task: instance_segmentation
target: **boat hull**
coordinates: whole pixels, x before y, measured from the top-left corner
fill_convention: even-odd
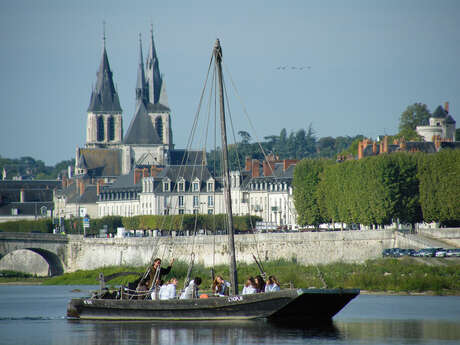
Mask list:
[[[359,290],[352,289],[348,290],[340,289],[293,289],[276,292],[247,295],[201,299],[151,301],[153,300],[126,300],[94,299],[88,298],[72,299],[68,305],[67,314],[69,318],[96,320],[243,320],[262,318],[275,319],[288,319],[320,321],[329,320],[345,306],[348,302],[359,294]]]

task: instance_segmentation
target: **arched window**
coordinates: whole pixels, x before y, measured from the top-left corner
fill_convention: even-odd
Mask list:
[[[104,121],[102,116],[98,116],[97,119],[97,141],[103,141],[104,139]]]
[[[110,116],[108,120],[108,132],[109,140],[112,141],[115,139],[115,120],[113,116]]]
[[[161,116],[157,117],[155,121],[155,126],[159,137],[163,142],[163,122]]]

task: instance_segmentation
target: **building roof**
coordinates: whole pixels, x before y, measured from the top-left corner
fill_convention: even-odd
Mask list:
[[[435,118],[446,118],[448,114],[442,106],[438,106],[434,112],[433,111],[432,117]]]
[[[18,202],[14,202],[5,204],[0,204],[0,216],[12,216],[12,209],[17,209],[18,216],[26,216],[24,215],[33,216],[39,216],[41,213],[41,209],[44,205],[48,211],[54,209],[54,205],[53,201],[42,201],[40,202],[26,202],[22,203]],[[0,228],[1,230],[1,223]]]
[[[88,175],[93,176],[117,176],[121,174],[121,151],[118,149],[90,148],[86,149],[79,149],[79,164],[77,168],[84,169],[88,170]]]
[[[146,62],[146,79],[148,91],[148,96],[149,103],[153,104],[160,103],[167,106],[167,100],[160,98],[162,91],[163,83],[162,76],[159,69],[159,63],[155,47],[154,39],[153,34],[153,28],[151,31],[151,39],[149,51],[148,56]]]
[[[121,113],[122,111],[120,104],[118,95],[115,89],[112,74],[110,68],[106,50],[104,45],[102,58],[97,75],[96,87],[92,92],[89,106],[88,108],[88,112],[102,112]]]
[[[202,165],[206,163],[206,154],[202,151],[189,150],[179,149],[169,150],[169,165]]]
[[[153,125],[149,115],[143,102],[138,100],[135,114],[131,122],[126,135],[124,139],[124,144],[137,145],[149,145],[162,144],[157,132]]]

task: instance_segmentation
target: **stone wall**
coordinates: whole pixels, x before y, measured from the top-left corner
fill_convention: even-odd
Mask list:
[[[460,228],[438,228],[436,229],[419,229],[418,232],[420,235],[435,239],[440,240],[454,247],[460,247]]]
[[[388,230],[371,231],[317,232],[295,233],[283,233],[248,235],[235,235],[235,244],[238,262],[253,263],[253,254],[257,256],[263,261],[281,259],[289,260],[293,259],[302,264],[315,264],[337,262],[363,262],[369,259],[381,257],[381,253],[384,248],[392,247],[394,242],[393,232]],[[195,262],[209,266],[228,263],[228,245],[226,236],[147,237],[143,238],[84,238],[80,236],[70,236],[67,251],[66,271],[74,271],[80,269],[93,269],[103,266],[125,265],[140,266],[146,265],[153,256],[160,257],[165,261],[169,261],[173,257],[177,260],[188,261],[192,250],[195,254]]]

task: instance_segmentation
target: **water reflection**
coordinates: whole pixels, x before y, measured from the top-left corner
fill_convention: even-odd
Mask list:
[[[381,339],[404,339],[421,340],[456,341],[460,340],[460,323],[456,322],[425,320],[367,320],[361,321],[335,322],[341,336],[346,339],[374,340]]]
[[[327,325],[310,327],[303,325],[295,325],[277,324],[262,320],[256,321],[220,322],[157,322],[153,323],[145,322],[92,322],[72,321],[86,329],[84,336],[81,332],[81,344],[113,345],[124,344],[149,344],[154,345],[158,344],[167,345],[190,344],[226,344],[230,345],[237,344],[301,344],[306,339],[316,339],[329,340],[338,339],[339,334],[337,329],[332,323]]]
[[[330,324],[319,326],[300,324],[280,324],[261,320],[255,321],[221,322],[97,322],[72,321],[71,327],[78,333],[78,340],[74,338],[75,344],[117,345],[136,344],[166,345],[195,344],[220,344],[224,345],[249,344],[340,344],[358,343],[363,344],[386,344],[405,343],[409,342],[415,344],[455,344],[460,338],[460,322],[410,320],[374,320],[336,321]]]

